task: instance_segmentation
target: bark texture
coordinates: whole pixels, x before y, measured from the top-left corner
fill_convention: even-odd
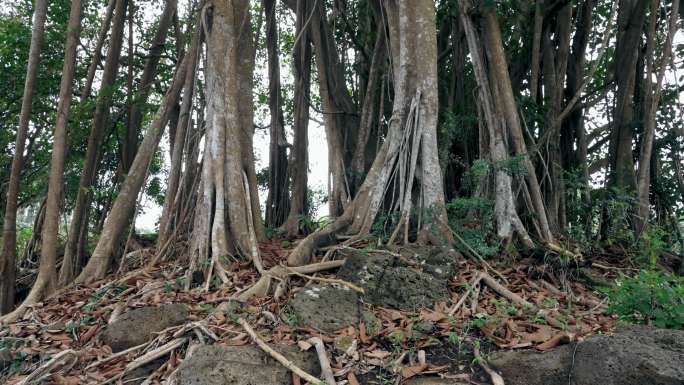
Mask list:
[[[87,236],[87,214],[90,197],[89,190],[94,181],[97,169],[97,163],[106,125],[109,119],[109,112],[111,101],[112,87],[116,79],[119,68],[119,61],[123,40],[127,0],[116,0],[109,46],[101,81],[101,87],[98,93],[91,129],[88,139],[83,169],[79,181],[79,187],[69,228],[69,234],[65,248],[65,254],[60,273],[59,279],[60,285],[65,285],[70,283],[78,273],[82,256],[79,252],[79,245],[84,231]]]
[[[4,314],[11,310],[14,304],[16,269],[16,227],[17,203],[20,185],[21,172],[24,161],[24,154],[33,98],[35,92],[37,76],[47,11],[47,0],[36,0],[34,12],[30,48],[18,127],[17,128],[14,155],[10,172],[10,177],[7,192],[2,238],[2,248],[0,256],[0,314]]]
[[[69,118],[69,113],[73,92],[73,83],[76,61],[77,45],[78,47],[81,25],[81,0],[72,0],[65,47],[65,52],[53,140],[52,155],[51,159],[44,221],[42,229],[42,235],[41,258],[37,277],[30,292],[18,310],[17,315],[25,305],[35,304],[56,289],[57,277],[56,265],[59,227],[59,218],[63,187],[64,166],[67,149],[67,129]]]

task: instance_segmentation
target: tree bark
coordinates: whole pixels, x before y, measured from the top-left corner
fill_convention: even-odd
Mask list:
[[[323,1],[316,1],[311,20],[311,37],[314,45],[316,62],[319,80],[319,90],[328,146],[329,172],[329,213],[332,218],[340,215],[349,203],[351,199],[347,177],[348,157],[346,143],[354,139],[359,123],[357,112],[353,101],[347,89],[343,67],[331,27],[326,18],[325,6]]]
[[[481,50],[481,44],[476,30],[468,13],[470,5],[469,0],[460,0],[460,17],[465,33],[470,53],[476,80],[478,85],[478,100],[483,111],[484,119],[488,134],[488,156],[494,164],[502,164],[509,159],[506,142],[505,127],[505,119],[495,106],[489,79],[485,67],[484,56]],[[532,247],[533,243],[520,219],[515,206],[515,201],[512,189],[512,178],[505,170],[499,169],[495,171],[495,204],[494,211],[496,222],[497,236],[506,244],[511,242],[513,235],[517,234],[523,244],[528,247]]]
[[[138,85],[138,89],[133,98],[128,121],[126,139],[125,138],[122,154],[122,160],[123,172],[127,173],[132,163],[136,153],[138,144],[138,134],[142,122],[143,114],[157,71],[157,68],[167,39],[168,31],[172,23],[177,6],[177,0],[166,0],[164,10],[159,20],[158,26],[150,47],[142,74]]]
[[[2,250],[0,256],[0,314],[7,313],[13,308],[14,304],[16,269],[16,224],[17,202],[20,186],[20,178],[23,165],[25,146],[31,112],[33,98],[36,87],[36,80],[44,34],[44,30],[47,12],[47,0],[36,0],[35,4],[30,47],[21,108],[16,136],[16,142],[7,191],[6,204],[4,216],[2,239]]]
[[[169,119],[170,111],[179,99],[190,61],[186,56],[180,64],[175,75],[171,86],[165,96],[153,122],[146,132],[145,136],[119,192],[105,221],[103,229],[96,247],[89,261],[75,281],[79,283],[90,283],[104,277],[108,271],[121,237],[130,221],[137,203],[137,197],[146,178],[151,161]]]
[[[213,2],[211,24],[208,28],[206,80],[207,88],[207,122],[201,191],[195,213],[195,224],[193,230],[191,250],[192,263],[196,266],[197,262],[210,261],[220,277],[227,279],[222,272],[222,258],[240,255],[250,257],[260,271],[261,269],[257,240],[264,238],[263,225],[260,218],[252,146],[253,124],[253,108],[252,91],[255,54],[248,0],[220,0]]]
[[[538,179],[535,170],[528,153],[526,146],[509,75],[499,27],[493,7],[488,7],[485,11],[485,20],[487,32],[487,46],[491,55],[491,62],[496,78],[496,83],[502,98],[499,102],[502,106],[515,153],[521,157],[527,172],[526,177],[534,209],[541,233],[540,236],[544,242],[554,243],[555,241],[550,229]]]
[[[335,242],[335,234],[345,231],[358,237],[368,233],[382,204],[393,175],[399,175],[394,180],[403,190],[392,209],[400,212],[402,218],[395,229],[403,228],[407,234],[409,226],[409,214],[414,206],[421,216],[416,228],[419,241],[422,234],[432,234],[432,239],[438,242],[452,243],[452,238],[447,224],[441,173],[437,153],[436,134],[438,99],[437,80],[437,50],[434,1],[429,0],[389,0],[385,3],[390,34],[390,44],[394,68],[394,83],[395,93],[393,114],[387,136],[355,198],[334,222],[301,241],[288,257],[288,264],[292,266],[306,263],[315,249],[327,243]],[[414,190],[414,178],[420,181]]]
[[[189,67],[185,75],[183,90],[183,98],[180,110],[180,117],[174,137],[175,146],[172,151],[169,175],[167,182],[167,193],[165,197],[162,214],[160,218],[159,233],[157,244],[159,248],[163,247],[171,233],[174,231],[172,223],[172,214],[178,210],[178,207],[174,207],[178,202],[176,198],[181,188],[180,183],[184,150],[187,134],[190,130],[192,123],[191,115],[198,61],[199,60],[198,47],[200,47],[201,32],[198,27],[193,35],[188,59],[189,63]],[[191,167],[190,163],[191,159],[186,159],[188,163],[186,167]],[[199,27],[200,22],[196,23]]]
[[[278,26],[276,18],[276,0],[262,0],[262,4],[266,17],[266,42],[268,59],[270,128],[268,194],[266,202],[266,224],[270,227],[277,227],[283,224],[289,210],[288,177],[287,149],[288,145],[285,135],[283,108],[283,100],[280,79],[280,67],[278,39]],[[303,91],[298,88],[302,86],[295,79],[295,93]],[[308,100],[304,100],[305,105],[308,111]],[[295,58],[295,66],[300,62]],[[305,42],[300,44],[309,44],[305,38]],[[298,122],[297,117],[294,122]]]
[[[634,122],[634,100],[637,60],[646,13],[646,6],[650,0],[620,0],[618,15],[618,30],[617,43],[615,51],[615,76],[617,87],[615,99],[615,106],[609,151],[611,168],[609,179],[609,185],[623,192],[635,191],[636,187],[633,152]]]
[[[656,129],[656,115],[658,108],[666,69],[672,49],[672,42],[677,30],[677,23],[679,2],[674,1],[672,5],[667,34],[660,60],[655,86],[653,84],[652,75],[655,71],[654,64],[654,51],[657,17],[660,0],[651,0],[651,16],[646,58],[647,62],[645,96],[644,103],[644,135],[640,152],[637,180],[638,207],[635,222],[635,230],[637,238],[641,235],[649,219],[650,213],[650,203],[649,199],[651,179],[651,160]]]
[[[98,155],[104,135],[105,127],[109,119],[109,111],[111,103],[112,88],[116,79],[119,68],[119,61],[123,40],[127,0],[116,0],[110,43],[102,75],[101,86],[98,95],[90,133],[88,139],[83,169],[79,181],[79,187],[69,228],[68,237],[65,247],[65,254],[60,272],[59,281],[61,286],[69,284],[78,273],[80,266],[76,263],[82,258],[78,253],[78,246],[82,228],[88,225],[86,215],[90,197],[89,191],[96,175]]]
[[[312,52],[311,41],[311,33],[307,21],[312,9],[310,0],[299,0],[297,4],[296,17],[296,31],[297,41],[293,51],[295,85],[294,106],[294,145],[291,150],[290,169],[292,184],[289,212],[282,228],[287,237],[294,237],[300,233],[300,219],[306,212],[308,186],[308,134]]]
[[[51,157],[45,217],[42,232],[41,259],[37,278],[22,306],[35,303],[51,293],[56,287],[57,274],[56,266],[59,226],[59,218],[63,187],[64,166],[67,149],[67,129],[69,118],[69,111],[71,103],[77,50],[81,26],[81,0],[72,0],[65,47],[65,52],[53,140],[52,157]]]

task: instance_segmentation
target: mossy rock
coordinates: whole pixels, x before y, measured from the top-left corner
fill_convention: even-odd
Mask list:
[[[364,302],[375,305],[394,307],[403,310],[414,310],[433,307],[435,303],[448,298],[447,279],[421,271],[420,266],[413,266],[400,258],[389,256],[370,255],[362,252],[347,252],[346,261],[338,273],[338,277],[356,284],[364,288],[365,293],[362,297]]]
[[[345,286],[327,284],[325,285],[314,285],[305,287],[303,290],[296,294],[289,304],[293,311],[298,323],[303,326],[309,326],[324,332],[330,333],[348,326],[358,326],[362,309],[360,306],[358,294],[354,291]]]
[[[177,384],[182,385],[293,385],[291,372],[285,367],[258,348],[253,346],[233,346],[203,345],[196,349],[192,355],[181,363],[177,373]],[[295,347],[272,345],[270,346],[276,350],[299,367],[315,376],[320,372],[319,365],[315,354],[311,351],[303,352]]]

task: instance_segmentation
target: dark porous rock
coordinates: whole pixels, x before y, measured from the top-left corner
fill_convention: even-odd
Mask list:
[[[359,324],[363,308],[359,306],[358,293],[345,286],[329,284],[327,285],[314,285],[306,287],[294,296],[294,297],[289,303],[296,317],[298,323],[304,326],[309,326],[322,331],[330,333],[348,326],[355,326]]]
[[[363,296],[364,302],[375,305],[388,306],[404,310],[416,310],[420,308],[430,308],[437,302],[448,298],[447,280],[422,271],[420,266],[410,264],[400,258],[388,255],[371,255],[360,252],[347,252],[346,261],[338,273],[339,278],[352,282],[364,288],[365,292]]]
[[[144,307],[132,310],[125,313],[105,328],[100,336],[103,342],[111,347],[113,352],[118,352],[144,343],[149,341],[154,337],[154,333],[157,333],[167,328],[179,325],[185,323],[188,319],[189,313],[187,307],[181,304],[170,304],[168,305]]]
[[[448,248],[435,246],[405,246],[400,249],[400,254],[409,260],[417,263],[423,271],[436,277],[436,278],[448,280],[454,277],[456,273],[456,264],[464,258],[459,252],[452,248]]]
[[[197,348],[190,357],[185,359],[179,367],[177,374],[177,385],[293,385],[291,372],[279,363],[256,347],[250,346],[232,346],[204,345]],[[301,352],[298,348],[277,346],[271,346],[301,368],[314,376],[318,375],[320,370],[316,356],[313,352]]]
[[[619,331],[611,336],[595,336],[581,343],[562,346],[544,353],[529,351],[516,351],[500,352],[493,354],[490,362],[502,375],[507,385],[655,385],[684,385],[684,331],[659,329],[633,326]]]

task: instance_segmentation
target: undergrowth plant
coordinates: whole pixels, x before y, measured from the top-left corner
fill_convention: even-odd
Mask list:
[[[604,290],[608,296],[610,305],[608,311],[618,315],[621,320],[631,323],[653,325],[660,328],[684,329],[684,277],[680,277],[673,274],[652,270],[640,272],[637,276],[631,277],[622,276],[614,287]]]

